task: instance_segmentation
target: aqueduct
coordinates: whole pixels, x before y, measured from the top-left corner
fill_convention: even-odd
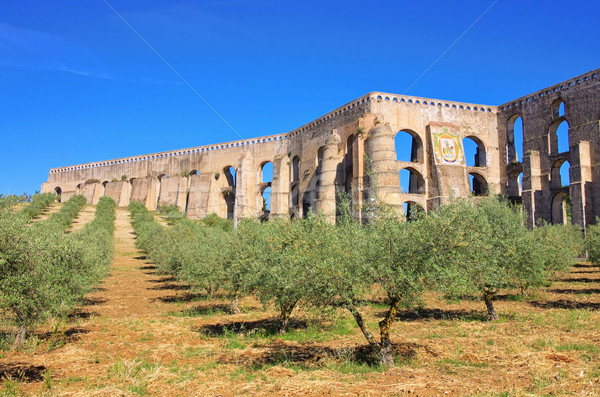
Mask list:
[[[75,194],[83,194],[90,203],[96,203],[102,195],[110,196],[122,207],[133,201],[143,202],[151,210],[160,205],[176,205],[192,218],[201,218],[211,213],[224,217],[300,217],[312,209],[335,218],[338,192],[347,191],[358,217],[367,216],[360,211],[365,201],[372,199],[372,187],[377,186],[377,197],[400,210],[417,207],[429,210],[456,197],[501,193],[523,204],[528,213],[530,226],[541,219],[555,223],[567,223],[567,203],[570,199],[572,222],[583,227],[600,215],[600,168],[594,160],[600,150],[600,78],[595,70],[499,106],[489,106],[377,92],[367,94],[289,133],[51,169],[42,191],[59,193],[63,199]],[[560,169],[569,165],[569,181],[562,180]],[[409,145],[399,146],[400,134],[412,141]],[[272,167],[272,178],[264,178],[263,167]],[[408,180],[407,188],[402,189],[400,181],[403,174]]]

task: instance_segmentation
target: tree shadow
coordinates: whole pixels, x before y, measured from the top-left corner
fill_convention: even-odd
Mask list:
[[[158,285],[154,287],[147,288],[147,290],[190,290],[190,286],[186,285],[167,283],[168,284]]]
[[[251,321],[240,321],[225,323],[211,324],[203,325],[192,330],[208,336],[221,336],[232,333],[237,334],[248,334],[261,333],[266,336],[279,335],[280,323],[279,319],[275,318],[264,319]],[[308,328],[308,324],[306,321],[294,319],[289,319],[288,330],[296,330]]]
[[[426,320],[448,320],[471,321],[487,321],[487,317],[481,312],[473,310],[468,310],[458,309],[454,310],[450,309],[445,309],[419,308],[421,309],[405,310],[401,310],[397,313],[396,318],[397,320],[406,322]],[[378,317],[383,318],[387,311],[378,312]]]
[[[571,267],[578,268],[585,268],[598,267],[598,266],[594,264],[590,264],[578,263],[576,264],[575,264]]]
[[[109,301],[107,299],[91,297],[84,297],[82,301],[81,306],[94,306],[103,304]]]
[[[574,283],[600,283],[600,279],[584,278],[559,278],[561,279],[556,279],[557,282]]]
[[[284,365],[288,364],[301,365],[320,365],[325,360],[333,359],[339,361],[344,361],[348,360],[356,363],[376,367],[380,364],[377,356],[373,351],[370,345],[362,345],[353,347],[341,348],[335,348],[313,344],[290,344],[280,339],[276,339],[268,344],[258,344],[253,346],[266,349],[258,354],[243,356],[241,357],[244,364],[259,367],[266,365]],[[435,352],[431,351],[428,347],[414,343],[393,343],[392,346],[394,356],[401,361],[412,359],[417,356],[417,349],[424,349],[432,355],[437,356]],[[240,363],[240,357],[234,357],[228,356],[222,358],[220,361],[235,363]]]
[[[165,276],[158,279],[154,279],[148,280],[149,282],[156,283],[164,283],[177,281],[175,277],[173,276]]]
[[[562,299],[561,300],[541,302],[539,301],[533,301],[528,303],[533,306],[538,308],[549,309],[553,308],[568,309],[587,309],[596,310],[600,309],[600,303],[588,302],[576,302],[568,300]]]
[[[48,369],[44,366],[35,366],[17,362],[15,363],[0,363],[0,380],[17,380],[24,383],[43,381],[43,373]]]
[[[600,288],[591,288],[579,289],[565,288],[561,289],[555,288],[547,291],[549,292],[565,294],[599,294],[600,292]]]
[[[141,270],[155,270],[158,268],[154,265],[145,265],[147,266],[142,266],[138,268]],[[151,274],[156,272],[145,272],[145,274]]]
[[[221,313],[227,314],[231,313],[231,306],[227,304],[210,304],[204,305],[197,306],[180,311],[171,313],[178,316],[189,317],[195,317],[214,314]]]
[[[595,274],[600,273],[600,271],[596,270],[582,270],[578,271],[572,271],[569,273],[574,274]]]
[[[88,319],[92,317],[97,317],[101,315],[97,312],[91,311],[86,311],[79,309],[73,309],[67,316],[67,318],[69,322],[73,322],[80,319]]]
[[[140,260],[146,260],[147,258],[147,256],[145,255],[141,255],[139,256],[133,257],[133,259]]]
[[[180,295],[179,294],[168,296],[155,298],[153,301],[159,301],[165,303],[181,303],[198,301],[205,300],[209,298],[206,293],[195,293],[187,292]]]

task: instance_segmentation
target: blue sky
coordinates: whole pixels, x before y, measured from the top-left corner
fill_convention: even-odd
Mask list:
[[[494,0],[409,2],[403,1],[360,1],[214,0],[185,2],[160,0],[107,0],[232,126],[232,130],[150,50],[102,0],[21,0],[0,2],[0,164],[4,170],[0,183],[0,193],[34,193],[47,178],[49,168],[238,139],[287,132],[371,91],[402,93],[491,5]],[[407,93],[411,95],[497,105],[600,66],[600,43],[597,32],[600,3],[596,1],[532,1],[498,0],[488,13]]]

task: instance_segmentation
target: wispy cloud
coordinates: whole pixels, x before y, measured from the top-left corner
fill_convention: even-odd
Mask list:
[[[67,38],[45,32],[26,29],[0,22],[0,65],[23,68],[61,71],[89,77],[109,79],[113,77],[104,71],[98,57],[94,52],[79,44]]]

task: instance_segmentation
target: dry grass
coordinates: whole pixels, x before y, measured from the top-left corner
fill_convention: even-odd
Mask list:
[[[155,270],[133,246],[133,236],[125,209],[117,209],[116,247],[117,254],[111,274],[99,289],[88,297],[87,304],[75,311],[66,325],[51,324],[32,339],[25,351],[0,351],[0,371],[4,383],[0,390],[5,395],[125,396],[148,395],[172,396],[189,395],[380,395],[462,395],[466,396],[599,395],[600,385],[600,268],[584,263],[578,265],[528,302],[506,294],[496,304],[502,320],[491,323],[482,320],[484,305],[477,301],[448,304],[433,294],[426,296],[423,310],[401,312],[393,329],[397,367],[385,369],[370,365],[364,350],[364,339],[344,312],[319,313],[309,310],[297,311],[291,332],[280,335],[272,332],[274,312],[251,299],[241,300],[242,315],[227,314],[227,301],[219,298],[209,299]],[[385,309],[380,303],[365,307],[369,324],[374,327]]]

